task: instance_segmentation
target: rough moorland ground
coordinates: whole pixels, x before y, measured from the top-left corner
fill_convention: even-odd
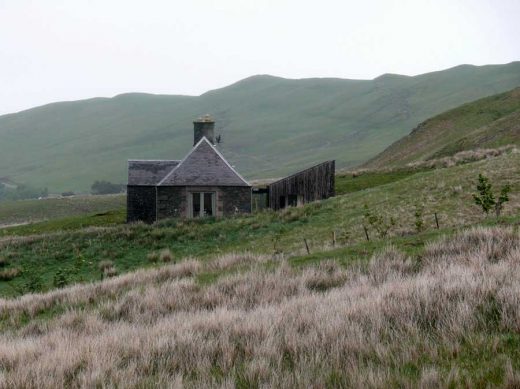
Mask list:
[[[138,224],[80,228],[96,217],[75,219],[64,225],[62,220],[1,230],[0,247],[1,270],[6,276],[0,283],[0,296],[15,296],[31,291],[45,290],[68,283],[98,280],[103,276],[99,266],[102,261],[111,261],[115,270],[121,273],[144,267],[157,267],[158,252],[169,249],[168,261],[177,261],[190,256],[203,260],[229,252],[250,252],[288,258],[299,263],[316,262],[331,256],[332,235],[335,230],[337,239],[335,252],[342,252],[343,262],[369,257],[373,252],[390,242],[410,254],[418,254],[428,241],[441,234],[451,234],[454,230],[480,223],[517,223],[520,204],[520,153],[512,152],[498,157],[449,168],[420,172],[391,183],[372,187],[299,208],[292,208],[280,213],[264,212],[253,215],[221,220],[186,221],[178,220],[165,221],[153,226]],[[472,194],[475,190],[478,173],[485,173],[498,188],[506,183],[512,186],[511,200],[506,206],[503,219],[496,221],[492,218],[486,219],[473,203]],[[380,215],[385,224],[392,218],[396,221],[384,239],[373,227],[367,227],[371,241],[367,243],[363,227],[365,203],[372,214]],[[415,230],[417,207],[423,208],[423,226],[420,234]],[[441,230],[436,230],[434,213],[437,213]],[[304,238],[310,247],[311,255],[306,255]]]
[[[79,285],[39,295],[28,295],[15,300],[0,300],[0,387],[186,387],[490,387],[518,387],[520,383],[520,288],[520,236],[517,228],[474,228],[428,245],[420,258],[411,258],[390,246],[367,262],[353,262],[345,269],[332,260],[301,269],[292,267],[284,260],[273,261],[270,256],[226,255],[207,261],[190,260],[153,270],[143,270],[94,284]],[[229,272],[211,284],[199,285],[196,277],[207,271]]]
[[[431,118],[417,126],[411,133],[395,142],[380,154],[367,163],[367,167],[376,168],[384,168],[390,166],[402,166],[409,163],[443,157],[450,156],[458,152],[481,148],[495,148],[511,144],[520,145],[520,87],[508,92],[484,98],[461,106]]]
[[[40,222],[41,221],[62,218],[69,218],[78,216],[98,214],[102,217],[104,213],[122,209],[126,203],[126,198],[122,195],[103,195],[93,196],[78,196],[59,198],[53,198],[38,200],[4,201],[0,201],[0,227],[11,224]]]

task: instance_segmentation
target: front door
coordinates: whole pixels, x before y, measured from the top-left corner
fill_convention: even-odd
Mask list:
[[[215,192],[191,192],[191,200],[190,217],[194,218],[211,216],[215,215]]]

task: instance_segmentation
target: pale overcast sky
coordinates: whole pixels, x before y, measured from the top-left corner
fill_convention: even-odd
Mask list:
[[[367,0],[361,1],[337,0],[214,0],[0,0],[0,114],[17,111],[56,101],[71,100],[136,91],[153,93],[197,95],[256,74],[268,74],[290,78],[329,77],[370,79],[387,72],[413,75],[442,69],[465,63],[476,64],[505,63],[520,59],[520,0]]]

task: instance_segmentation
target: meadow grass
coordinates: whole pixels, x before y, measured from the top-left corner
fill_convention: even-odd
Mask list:
[[[382,238],[369,226],[370,242],[365,243],[363,207],[366,203],[372,212],[395,218],[397,224],[389,230],[388,239],[404,251],[413,250],[437,235],[476,224],[496,222],[491,218],[486,219],[471,198],[478,173],[483,172],[498,186],[508,183],[512,186],[511,200],[506,206],[502,223],[516,223],[520,208],[520,184],[517,179],[520,168],[520,154],[513,153],[486,160],[450,168],[420,172],[392,183],[377,185],[370,181],[369,188],[297,208],[290,208],[281,212],[264,211],[256,214],[224,219],[186,220],[166,220],[151,226],[141,224],[129,225],[119,224],[124,218],[123,213],[110,213],[100,216],[83,216],[77,219],[66,219],[4,229],[0,242],[0,256],[4,263],[4,269],[19,269],[19,275],[10,280],[0,282],[0,296],[15,296],[33,290],[48,290],[54,287],[57,273],[61,272],[69,283],[97,280],[102,277],[98,264],[106,259],[112,261],[117,272],[122,273],[145,267],[157,266],[147,258],[151,253],[169,249],[172,263],[190,256],[202,260],[230,252],[250,252],[287,258],[300,257],[306,253],[303,238],[307,240],[312,255],[327,257],[332,244],[332,232],[336,232],[338,246],[352,257],[367,257],[388,240]],[[424,231],[417,235],[414,215],[416,203],[424,207]],[[441,231],[436,230],[434,213],[438,214]]]
[[[89,196],[76,196],[60,198],[52,198],[37,200],[0,201],[0,226],[21,223],[33,223],[47,220],[89,215],[108,212],[124,208],[126,203],[126,197],[123,195],[93,195]],[[0,235],[2,230],[0,228]]]
[[[309,267],[293,267],[283,260],[274,263],[270,256],[232,254],[205,260],[189,260],[155,269],[142,270],[92,284],[80,285],[11,300],[0,300],[0,387],[137,387],[160,386],[189,387],[365,387],[517,387],[520,383],[520,347],[518,305],[520,278],[520,238],[517,228],[492,227],[471,229],[427,244],[419,260],[408,256],[391,246],[377,252],[369,261],[353,262],[344,268],[331,259]],[[209,284],[198,285],[197,276],[213,269],[230,272]]]

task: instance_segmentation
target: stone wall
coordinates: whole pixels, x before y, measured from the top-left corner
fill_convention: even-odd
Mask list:
[[[186,217],[187,215],[186,209],[187,205],[186,191],[186,187],[164,186],[159,186],[157,189],[157,220],[168,218]]]
[[[244,213],[251,213],[252,192],[250,187],[186,187],[164,186],[155,187],[137,186],[128,186],[127,208],[128,216],[127,218],[128,222],[142,221],[152,223],[157,220],[171,218],[188,217],[188,201],[187,194],[193,192],[216,192],[216,217],[229,216]]]
[[[154,186],[127,186],[127,222],[133,222],[142,221],[148,223],[154,223],[156,216],[156,190]]]
[[[252,195],[250,187],[165,187],[158,187],[157,192],[158,197],[157,202],[157,219],[181,217],[188,217],[188,194],[192,192],[216,192],[216,217],[231,216],[240,213],[251,213],[251,197]]]
[[[251,187],[219,187],[220,197],[222,201],[222,207],[223,216],[230,216],[239,213],[251,213],[252,191]]]

